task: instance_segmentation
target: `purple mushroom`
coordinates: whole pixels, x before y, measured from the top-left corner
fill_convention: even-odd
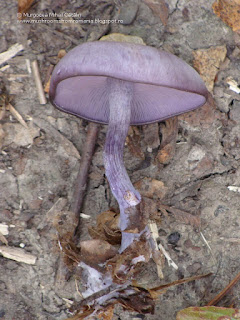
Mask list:
[[[73,49],[57,64],[52,75],[50,89],[50,99],[53,105],[63,111],[91,121],[108,125],[108,129],[104,151],[104,165],[111,190],[120,207],[120,227],[122,234],[121,252],[140,235],[142,230],[132,231],[131,211],[140,203],[141,197],[139,193],[132,185],[124,165],[123,156],[124,144],[130,125],[141,125],[160,121],[192,110],[204,104],[207,98],[207,89],[197,72],[182,60],[171,54],[152,47],[128,43],[99,41],[81,44]]]

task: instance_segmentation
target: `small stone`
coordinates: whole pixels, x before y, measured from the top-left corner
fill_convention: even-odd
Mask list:
[[[219,216],[219,213],[221,215],[226,213],[229,209],[226,207],[222,205],[219,205],[215,211],[214,212],[214,216],[217,217]]]
[[[225,90],[221,87],[214,87],[214,97],[217,107],[221,112],[228,113],[229,111],[229,105],[232,99],[231,95],[228,94],[223,91]]]
[[[36,200],[31,200],[33,201],[29,202],[29,208],[33,210],[37,210],[40,209],[42,202],[42,200],[38,199],[34,199]]]
[[[2,308],[0,311],[0,318],[3,318],[5,316],[5,312]]]
[[[190,274],[196,274],[201,268],[201,263],[197,262],[194,262],[193,264],[187,267],[188,272],[190,272]]]
[[[170,234],[167,239],[168,239],[168,243],[172,245],[176,245],[179,240],[181,236],[179,232],[174,232]]]
[[[239,123],[240,121],[240,101],[236,100],[234,100],[233,103],[232,110],[231,108],[230,113],[229,115],[231,120],[232,120]]]
[[[121,7],[120,12],[118,18],[118,20],[122,20],[123,21],[122,24],[125,25],[129,25],[133,22],[136,17],[138,9],[138,4],[133,2],[129,2],[131,3],[127,3]]]

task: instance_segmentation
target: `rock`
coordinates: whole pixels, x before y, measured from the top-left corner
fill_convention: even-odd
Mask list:
[[[122,6],[119,14],[118,19],[123,21],[122,24],[125,25],[129,25],[133,22],[136,17],[138,10],[138,4],[133,2],[128,2]]]
[[[240,123],[240,101],[236,100],[234,100],[232,108],[230,111],[230,119],[239,123]]]
[[[137,44],[146,45],[142,39],[143,38],[141,38],[137,36],[127,35],[119,33],[111,33],[111,34],[101,37],[100,41],[111,41],[126,42],[133,43]]]
[[[225,90],[221,87],[215,87],[213,93],[214,91],[214,97],[216,104],[217,108],[222,112],[227,113],[229,112],[229,105],[232,99],[231,95],[228,94],[223,91]]]

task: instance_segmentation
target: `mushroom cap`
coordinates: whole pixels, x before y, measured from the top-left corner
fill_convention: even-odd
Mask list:
[[[49,94],[51,103],[61,110],[66,112],[91,121],[107,124],[109,117],[109,103],[108,101],[109,89],[106,79],[110,77],[134,83],[131,104],[131,125],[136,125],[150,123],[163,120],[170,117],[192,110],[202,105],[206,102],[207,94],[207,90],[202,80],[197,72],[185,62],[172,54],[157,49],[152,47],[129,43],[99,41],[82,44],[74,48],[66,55],[62,58],[55,68],[52,75]]]

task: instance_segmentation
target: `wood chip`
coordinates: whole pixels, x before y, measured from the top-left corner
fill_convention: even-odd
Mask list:
[[[7,51],[0,53],[0,65],[6,62],[16,55],[24,49],[24,46],[21,44],[17,43],[15,44],[8,49]],[[32,41],[28,41],[28,44],[32,43],[30,42]]]
[[[0,224],[0,233],[5,236],[6,235],[10,234],[9,233],[8,228],[9,230],[9,226],[5,224],[1,223]]]
[[[229,89],[237,93],[238,94],[240,94],[240,88],[238,84],[232,77],[228,77],[226,80],[227,84],[229,85]]]
[[[31,254],[27,253],[26,253],[24,249],[11,247],[5,246],[0,246],[0,253],[1,253],[3,257],[19,262],[22,262],[27,264],[31,264],[31,265],[35,264],[37,257]]]

